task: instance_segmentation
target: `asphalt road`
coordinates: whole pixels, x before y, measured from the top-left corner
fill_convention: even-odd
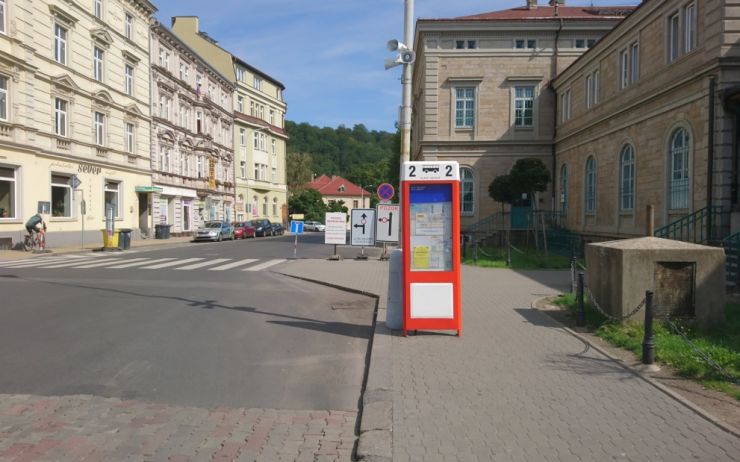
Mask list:
[[[215,243],[200,243],[94,257],[90,255],[41,257],[34,263],[0,264],[0,292],[3,296],[0,318],[0,393],[51,395],[88,394],[182,405],[286,409],[321,409],[354,410],[358,408],[375,300],[273,273],[282,265],[289,265],[293,252],[293,236]],[[331,246],[323,245],[323,233],[299,237],[298,258],[325,258],[333,253]],[[360,252],[350,247],[343,252],[351,256]]]

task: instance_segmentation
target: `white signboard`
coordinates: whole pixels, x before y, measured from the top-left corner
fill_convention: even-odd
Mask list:
[[[333,244],[346,245],[346,234],[347,229],[346,227],[347,217],[346,213],[340,212],[329,212],[325,214],[325,244]]]
[[[403,167],[403,176],[402,180],[406,181],[423,180],[459,180],[459,164],[455,161],[414,161],[410,162],[404,162]]]
[[[399,224],[401,220],[400,211],[400,205],[394,204],[377,204],[376,235],[376,241],[381,242],[399,242]]]
[[[375,209],[353,209],[351,212],[351,246],[374,246],[375,226]]]

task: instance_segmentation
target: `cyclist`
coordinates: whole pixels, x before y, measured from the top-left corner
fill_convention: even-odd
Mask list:
[[[37,233],[41,235],[39,239],[43,242],[42,238],[47,228],[46,224],[43,219],[39,213],[37,213],[30,218],[26,223],[25,226],[29,236],[33,237]]]

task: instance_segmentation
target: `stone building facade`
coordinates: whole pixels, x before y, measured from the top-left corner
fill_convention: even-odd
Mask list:
[[[233,98],[234,118],[234,138],[235,156],[234,169],[236,194],[235,215],[237,219],[267,218],[274,222],[287,222],[286,148],[287,136],[284,123],[287,105],[283,97],[285,88],[282,83],[220,47],[214,39],[199,29],[198,17],[177,16],[173,18],[172,30],[177,36],[201,55],[207,62],[224,75],[228,76],[235,87]]]
[[[570,100],[565,109],[561,103],[558,110],[556,142],[558,209],[565,213],[567,228],[596,239],[644,235],[646,230],[646,207],[651,204],[655,210],[655,226],[659,227],[710,206],[723,206],[724,216],[717,239],[739,229],[734,218],[738,204],[738,95],[740,86],[740,48],[736,42],[740,29],[740,1],[649,0],[642,3],[637,10],[580,59],[560,74],[554,81],[559,103]],[[592,82],[594,73],[601,74],[599,85],[594,89]]]
[[[232,102],[234,87],[230,80],[211,66],[162,24],[156,23],[151,27],[152,125],[152,211],[154,223],[171,225],[170,232],[176,235],[190,232],[208,220],[233,220],[235,199],[234,179],[233,116]]]
[[[542,6],[530,0],[524,6],[507,10],[450,19],[422,19],[417,21],[414,50],[418,53],[413,70],[412,160],[456,160],[461,165],[461,225],[463,229],[502,209],[489,197],[488,186],[495,177],[506,174],[519,158],[539,158],[551,169],[553,161],[555,95],[550,86],[551,81],[631,12],[634,7],[570,7],[562,5]],[[552,191],[539,195],[534,206],[550,210],[555,205]]]

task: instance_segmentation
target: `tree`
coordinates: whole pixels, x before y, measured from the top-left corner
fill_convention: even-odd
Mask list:
[[[512,168],[509,174],[496,177],[489,186],[489,195],[495,200],[502,203],[502,210],[505,203],[511,204],[526,193],[529,197],[533,196],[535,192],[540,192],[545,191],[550,180],[550,174],[546,166],[541,160],[533,158],[527,158],[525,159],[519,159]]]
[[[514,190],[512,180],[510,175],[502,175],[495,178],[490,184],[488,189],[490,197],[496,201],[501,203],[502,207],[502,213],[504,210],[504,204],[511,204],[518,196]]]
[[[344,204],[346,203],[342,200],[341,200],[334,202],[330,202],[327,207],[327,212],[342,212],[346,214],[346,212],[347,214],[349,209]]]
[[[312,157],[306,153],[298,153],[290,152],[286,154],[287,185],[292,195],[303,188],[312,180],[313,162]]]
[[[290,197],[288,202],[290,214],[301,213],[305,215],[305,220],[319,221],[323,222],[327,208],[323,201],[320,193],[313,189],[305,189],[305,190],[297,192]]]

